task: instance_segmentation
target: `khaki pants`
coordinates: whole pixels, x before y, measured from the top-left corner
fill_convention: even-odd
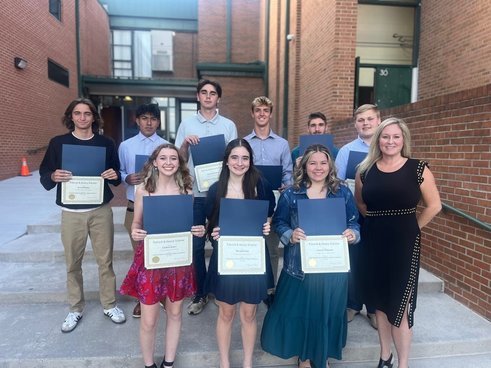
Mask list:
[[[85,306],[83,287],[82,264],[88,237],[90,237],[94,254],[98,265],[100,301],[104,309],[110,309],[116,305],[116,280],[112,262],[113,258],[114,233],[113,214],[111,207],[107,204],[87,212],[78,212],[62,211],[61,226],[61,237],[65,252],[67,277],[68,303],[72,312],[82,312]]]
[[[133,213],[134,208],[134,204],[132,201],[128,201],[126,213],[125,215],[124,226],[127,229],[130,239],[133,250],[135,251],[137,246],[138,242],[134,241],[131,236],[131,228],[134,216],[134,211]]]

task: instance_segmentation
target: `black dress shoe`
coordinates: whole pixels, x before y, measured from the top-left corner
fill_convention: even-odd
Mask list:
[[[377,368],[392,368],[393,366],[394,358],[392,352],[391,354],[387,360],[382,360],[384,359],[380,358]]]

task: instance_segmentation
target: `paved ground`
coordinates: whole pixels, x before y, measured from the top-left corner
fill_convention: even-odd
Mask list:
[[[43,219],[60,212],[59,207],[55,204],[56,190],[46,191],[39,181],[39,171],[34,171],[31,176],[23,177],[19,176],[12,178],[0,181],[0,211],[3,215],[0,224],[0,245],[11,241],[25,234],[28,225],[38,222]],[[115,197],[111,202],[111,206],[124,206],[126,203],[123,183],[117,187],[112,187]]]
[[[66,311],[65,279],[63,253],[59,237],[59,209],[55,204],[55,191],[47,191],[40,185],[38,172],[34,172],[32,176],[11,178],[0,182],[0,209],[4,215],[0,228],[0,368],[10,368],[25,366],[57,368],[141,367],[141,354],[138,343],[138,321],[129,316],[135,302],[123,297],[120,302],[129,320],[122,326],[114,325],[103,316],[98,301],[96,266],[89,246],[84,265],[88,304],[79,327],[72,334],[63,334],[58,330]],[[491,368],[491,324],[440,291],[441,287],[429,273],[422,272],[412,352],[411,368],[428,368],[438,366],[449,368]],[[217,349],[215,335],[216,308],[211,302],[203,314],[196,317],[183,315],[183,331],[176,368],[216,367]],[[343,352],[344,361],[331,361],[332,368],[356,368],[375,367],[378,355],[377,333],[368,326],[366,318],[358,316],[348,327],[348,343]],[[115,268],[119,283],[131,262],[131,247],[121,224],[125,209],[117,206],[114,210],[117,233],[115,239]],[[255,354],[256,368],[264,367],[295,368],[294,360],[284,361],[263,352],[257,343]],[[241,356],[240,327],[236,320],[234,330],[231,355],[236,368]],[[123,184],[115,190],[116,197],[112,206],[125,205]],[[159,328],[157,354],[162,351],[163,330]],[[259,329],[266,308],[261,304],[258,310]],[[24,236],[29,226],[29,236]]]

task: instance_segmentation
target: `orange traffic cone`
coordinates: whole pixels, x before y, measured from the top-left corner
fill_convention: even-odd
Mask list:
[[[30,176],[31,174],[27,165],[27,161],[25,157],[22,158],[22,163],[20,175],[23,176]]]

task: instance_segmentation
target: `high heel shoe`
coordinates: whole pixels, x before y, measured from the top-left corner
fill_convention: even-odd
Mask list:
[[[164,358],[160,366],[160,368],[172,368],[174,363],[174,361],[170,362],[167,362],[165,359],[165,355]]]
[[[391,354],[387,360],[382,360],[384,359],[380,358],[377,368],[391,368],[393,367],[394,359],[392,352]]]

